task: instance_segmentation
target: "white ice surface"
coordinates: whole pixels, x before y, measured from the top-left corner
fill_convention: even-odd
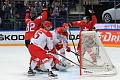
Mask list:
[[[49,80],[47,74],[48,73],[40,74],[36,74],[36,76],[32,77],[30,77],[26,76],[26,72],[28,71],[29,63],[29,58],[30,56],[28,52],[26,47],[15,46],[6,47],[0,46],[0,80]],[[54,73],[58,74],[58,80],[120,80],[120,60],[119,62],[120,58],[120,48],[117,48],[107,47],[105,48],[112,62],[116,68],[117,70],[117,74],[116,76],[108,77],[87,77],[79,76],[79,67],[75,66],[69,69],[68,72],[60,72],[54,71]],[[72,53],[67,53],[67,57],[72,60],[76,62],[77,64],[77,59],[75,55]],[[72,50],[74,51],[74,49],[72,46]]]

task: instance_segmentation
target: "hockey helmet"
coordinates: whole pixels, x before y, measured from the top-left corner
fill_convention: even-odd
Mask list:
[[[85,19],[90,20],[90,17],[88,16],[83,17],[84,21]]]
[[[35,13],[30,13],[30,18],[33,22],[36,17],[37,17]]]
[[[45,27],[43,28],[50,27],[52,28],[52,22],[48,21],[44,21],[43,26]]]
[[[67,28],[69,28],[69,24],[68,23],[64,23],[63,22],[62,27]]]

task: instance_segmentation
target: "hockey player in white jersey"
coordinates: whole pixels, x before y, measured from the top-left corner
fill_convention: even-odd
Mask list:
[[[65,57],[65,50],[63,46],[64,45],[66,49],[67,52],[70,52],[70,46],[69,48],[67,37],[68,39],[68,34],[67,30],[69,29],[69,25],[67,23],[63,23],[62,27],[59,27],[55,29],[52,33],[53,37],[53,41],[54,47],[51,51],[48,52],[47,57],[50,59],[53,69],[61,71],[65,71],[69,68],[70,68],[71,65],[69,61],[68,63],[67,59],[66,61],[65,58],[62,58],[62,60],[59,60],[58,55],[57,49],[58,50],[59,50],[61,55]],[[40,68],[42,71],[46,71],[44,68],[44,67],[41,63]]]
[[[68,34],[67,30],[69,29],[69,25],[67,23],[63,23],[62,27],[59,27],[55,29],[52,33],[53,37],[53,44],[54,44],[56,49],[61,52],[60,53],[60,54],[65,57],[65,48],[67,52],[71,52],[69,51],[71,50],[69,45],[68,44]],[[66,59],[62,58],[62,62],[63,61]],[[64,45],[64,46],[63,47],[63,45]]]
[[[32,38],[31,39],[30,46],[29,44],[28,49],[30,53],[31,57],[33,61],[31,63],[31,75],[34,69],[37,64],[38,61],[41,61],[44,65],[45,69],[48,71],[48,75],[51,77],[55,77],[54,78],[58,76],[55,74],[53,74],[49,61],[49,59],[48,59],[46,54],[46,50],[44,49],[46,45],[48,48],[48,50],[52,50],[53,48],[53,39],[52,35],[49,30],[52,28],[52,23],[49,21],[45,21],[43,24],[44,28],[45,29],[41,28],[38,30],[36,32]],[[29,71],[28,74],[30,74]]]

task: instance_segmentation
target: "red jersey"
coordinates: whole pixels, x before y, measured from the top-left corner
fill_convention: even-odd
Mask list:
[[[81,31],[92,31],[92,30],[94,26],[97,22],[97,19],[95,15],[92,16],[92,21],[90,21],[86,24],[83,20],[81,21],[76,21],[72,22],[73,26],[80,27],[81,29]]]
[[[43,11],[42,16],[37,17],[33,22],[30,18],[29,20],[30,13],[26,13],[25,20],[26,25],[27,24],[25,35],[25,40],[30,40],[31,38],[31,36],[32,38],[34,34],[41,26],[41,22],[47,19],[47,11]]]

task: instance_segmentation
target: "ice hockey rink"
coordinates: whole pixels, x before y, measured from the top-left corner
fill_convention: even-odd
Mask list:
[[[41,74],[36,74],[36,76],[30,77],[26,76],[27,70],[28,72],[29,63],[29,59],[30,55],[29,54],[26,47],[24,46],[0,46],[0,80],[49,80],[47,73]],[[79,67],[77,66],[76,65],[68,69],[67,72],[62,72],[54,71],[54,73],[58,74],[58,79],[56,80],[120,80],[120,60],[119,62],[120,58],[120,48],[106,47],[105,48],[112,62],[116,68],[117,72],[117,75],[116,76],[106,77],[90,77],[80,76],[79,73]],[[67,58],[69,58],[71,60],[75,61],[77,64],[77,57],[72,53],[67,53]],[[74,49],[72,46],[72,50],[74,51]]]

